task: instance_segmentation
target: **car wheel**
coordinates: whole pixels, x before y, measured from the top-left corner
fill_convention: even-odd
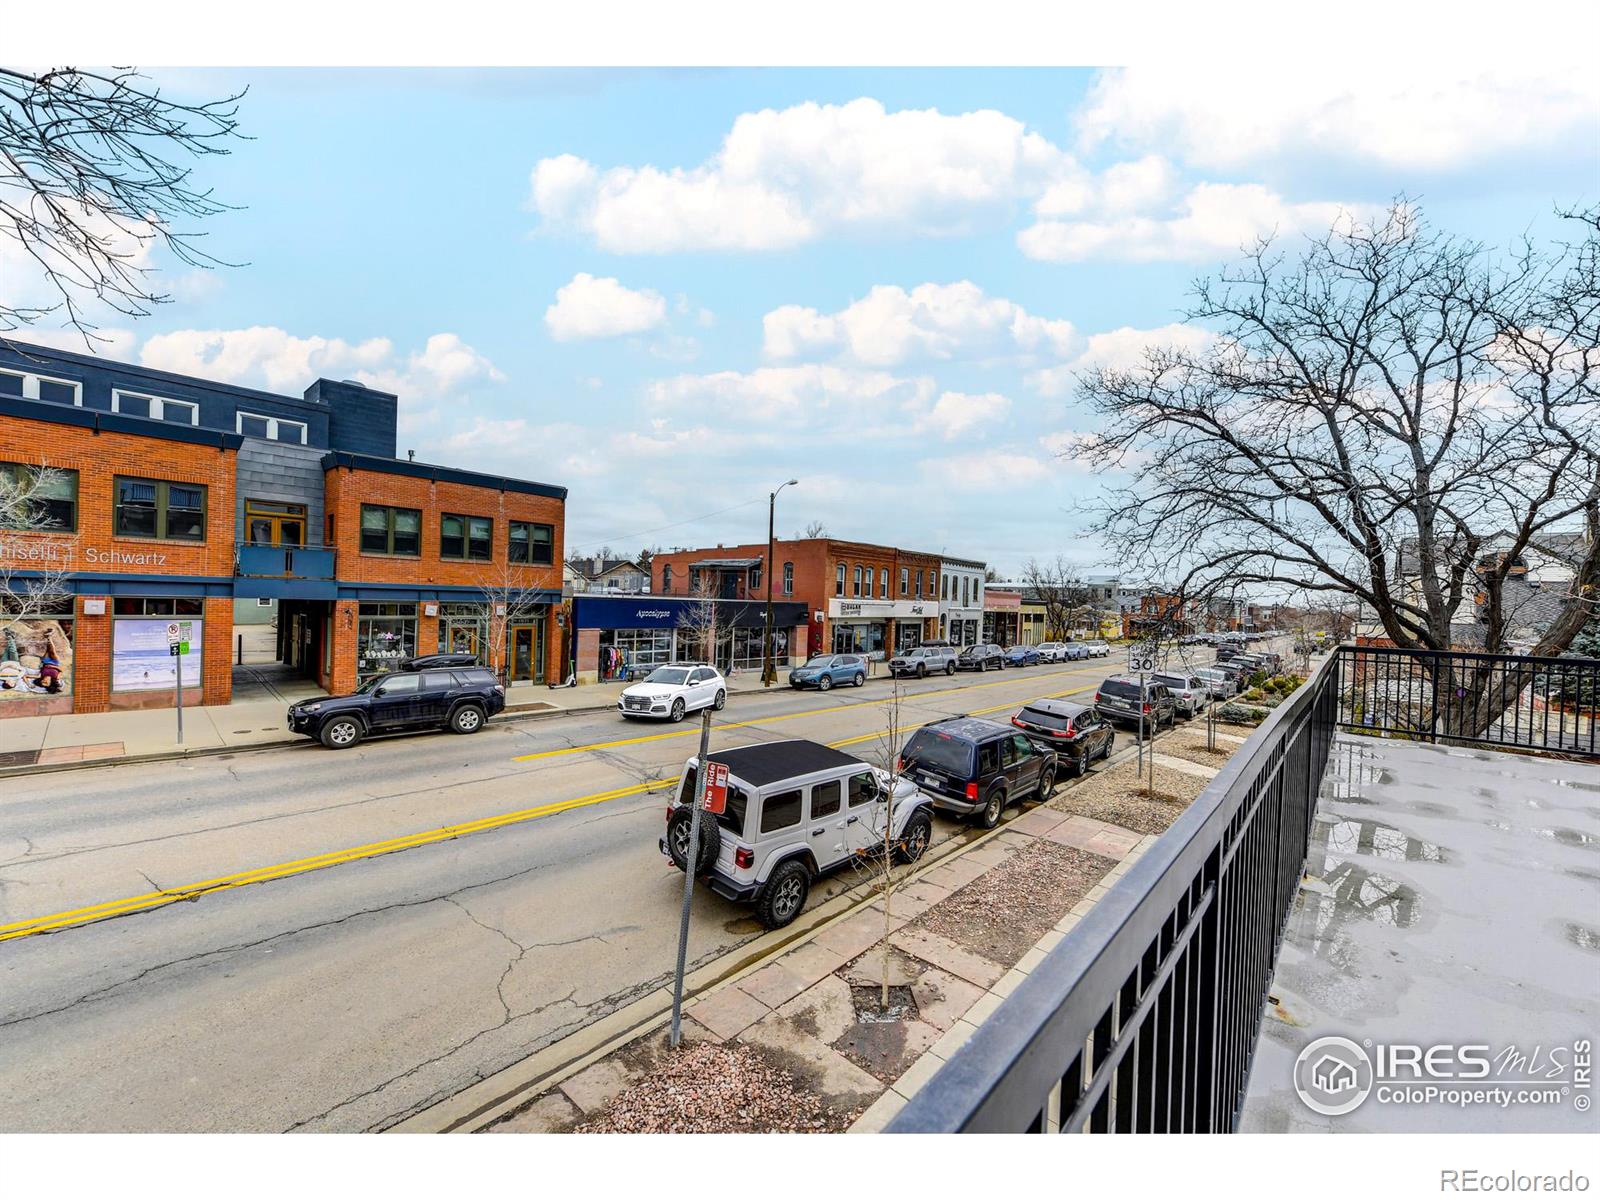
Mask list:
[[[824,691],[831,690],[833,683],[830,675],[823,675],[819,677],[817,685],[820,691]]]
[[[864,686],[865,680],[865,674],[858,672],[853,678],[853,685],[857,687]]]
[[[693,810],[687,806],[676,808],[668,822],[666,841],[669,856],[680,870],[686,869],[693,819]],[[703,812],[699,825],[699,851],[695,861],[695,875],[704,875],[714,864],[719,852],[720,835],[715,818]]]
[[[954,661],[946,664],[945,669],[945,674],[948,676],[953,676],[956,672],[956,667]]]
[[[797,860],[790,860],[779,865],[770,876],[757,905],[757,917],[766,929],[775,929],[785,926],[794,920],[803,908],[809,891],[810,873],[805,864]]]
[[[998,825],[1006,803],[1006,798],[1003,788],[996,786],[991,790],[984,806],[978,813],[978,822],[984,829],[993,829]]]
[[[1115,743],[1114,733],[1112,736],[1107,738],[1104,749],[1100,757],[1104,761],[1108,761],[1113,752]]]
[[[918,679],[924,679],[927,675],[927,670],[925,664],[919,664],[917,672]]]
[[[718,711],[722,710],[725,706],[726,700],[726,693],[724,689],[717,690],[713,704],[713,708]]]
[[[352,717],[337,717],[324,724],[318,738],[324,746],[331,749],[347,749],[354,746],[361,741],[365,731],[360,721]]]
[[[924,811],[918,811],[909,818],[895,849],[895,859],[902,864],[915,863],[926,850],[931,840],[932,824],[929,815]]]
[[[686,709],[682,699],[678,699],[673,702],[670,712],[670,719],[674,722],[681,722],[684,718]]]
[[[1054,792],[1056,771],[1054,766],[1048,766],[1043,769],[1040,777],[1036,797],[1038,801],[1042,803],[1048,800]]]
[[[451,731],[458,734],[468,734],[475,733],[482,729],[485,723],[485,713],[475,704],[462,704],[452,713],[449,723]]]

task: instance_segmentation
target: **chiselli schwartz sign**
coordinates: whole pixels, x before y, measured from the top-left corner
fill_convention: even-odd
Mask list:
[[[81,546],[76,539],[63,539],[45,535],[31,538],[0,537],[0,563],[13,567],[49,569],[60,571],[71,570],[80,565],[102,567],[129,566],[156,567],[166,566],[168,554],[158,550],[127,550],[89,545]]]

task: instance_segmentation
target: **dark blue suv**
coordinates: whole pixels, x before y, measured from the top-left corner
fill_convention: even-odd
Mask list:
[[[348,749],[372,734],[424,728],[444,728],[463,735],[478,732],[489,718],[505,709],[505,689],[487,667],[475,666],[429,667],[418,670],[403,670],[374,677],[350,695],[297,702],[288,709],[288,729],[318,740],[329,749]]]

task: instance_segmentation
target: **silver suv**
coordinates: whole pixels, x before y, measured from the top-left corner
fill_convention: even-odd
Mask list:
[[[890,839],[896,861],[912,863],[922,856],[932,837],[932,801],[909,780],[898,779],[892,806],[888,801],[889,775],[857,758],[809,740],[786,740],[715,752],[707,760],[729,767],[726,809],[721,815],[701,814],[698,846],[691,856],[691,833],[698,758],[688,759],[658,847],[681,870],[691,861],[713,891],[727,899],[754,904],[758,918],[769,930],[789,924],[801,912],[814,879],[882,851],[886,820],[891,820]]]
[[[923,678],[933,673],[955,674],[957,651],[950,646],[919,646],[901,652],[891,659],[889,665],[891,673],[896,676],[908,675]]]

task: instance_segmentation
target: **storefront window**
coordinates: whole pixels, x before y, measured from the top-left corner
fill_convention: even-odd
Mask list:
[[[440,605],[438,646],[441,653],[473,654],[481,661],[487,660],[488,614],[486,605],[466,603],[445,603]]]
[[[669,629],[624,629],[602,633],[598,671],[602,681],[624,678],[666,663],[673,661],[673,631]]]
[[[396,668],[400,661],[416,654],[416,604],[365,602],[360,604],[357,640],[357,676],[360,681]]]
[[[111,687],[114,692],[174,690],[177,684],[179,657],[172,656],[168,626],[176,622],[187,627],[190,651],[180,657],[184,687],[201,687],[203,662],[203,620],[198,619],[204,608],[201,598],[122,598],[113,600]]]
[[[69,602],[60,612],[49,615],[35,615],[23,620],[9,618],[0,603],[0,682],[0,713],[4,713],[6,702],[27,698],[71,695],[73,679],[73,622]]]

